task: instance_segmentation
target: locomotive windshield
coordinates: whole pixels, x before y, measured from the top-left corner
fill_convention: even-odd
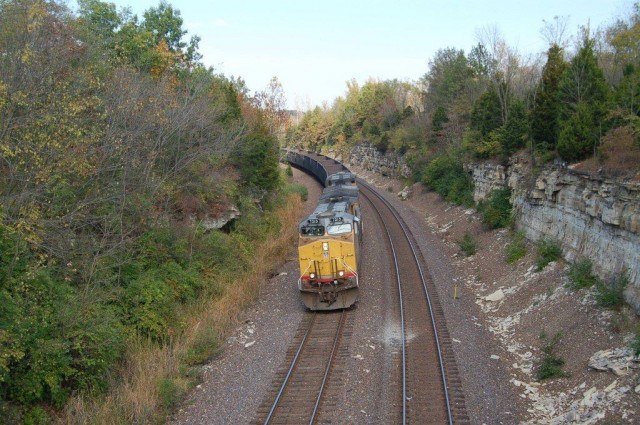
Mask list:
[[[323,236],[324,234],[324,226],[303,226],[301,229],[301,235],[304,236]]]
[[[349,223],[343,223],[341,224],[331,225],[327,227],[327,233],[330,235],[335,235],[346,234],[351,232],[351,224]]]

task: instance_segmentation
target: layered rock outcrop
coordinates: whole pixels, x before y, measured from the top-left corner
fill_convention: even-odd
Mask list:
[[[512,199],[516,227],[524,232],[529,240],[552,239],[561,243],[564,257],[571,262],[580,257],[592,259],[595,271],[601,276],[607,278],[617,273],[625,272],[632,283],[625,293],[628,302],[640,313],[640,182],[615,180],[581,173],[562,167],[546,167],[533,177],[527,166],[516,159],[507,167],[495,164],[476,164],[469,167],[476,186],[474,197],[476,201],[482,200],[494,188],[509,186],[512,191]]]
[[[410,176],[411,172],[402,156],[394,152],[382,153],[372,145],[368,144],[354,146],[351,151],[348,163],[357,165],[369,171],[377,173],[384,176],[395,177],[406,177]]]

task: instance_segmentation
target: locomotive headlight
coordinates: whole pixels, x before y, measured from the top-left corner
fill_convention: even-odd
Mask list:
[[[344,271],[342,270],[341,270],[338,272],[338,276],[341,277],[345,276],[344,275]]]
[[[323,251],[327,251],[329,250],[329,246],[328,242],[323,242],[322,245]]]
[[[316,275],[315,273],[310,273],[310,275],[309,275],[311,279],[315,279]]]

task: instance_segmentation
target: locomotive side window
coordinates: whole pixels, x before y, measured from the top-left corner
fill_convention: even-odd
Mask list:
[[[327,233],[330,235],[335,235],[346,234],[351,232],[351,224],[349,223],[345,223],[341,224],[331,225],[327,227]]]
[[[323,236],[324,234],[324,227],[322,226],[303,226],[301,229],[301,235],[304,236]]]

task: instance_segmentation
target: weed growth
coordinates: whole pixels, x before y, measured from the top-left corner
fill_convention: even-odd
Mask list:
[[[634,353],[636,356],[640,355],[640,327],[636,332],[636,334],[633,340],[632,339],[631,347],[634,351]]]
[[[538,255],[536,261],[536,267],[537,271],[541,271],[543,269],[551,262],[558,260],[561,256],[562,250],[558,242],[548,239],[541,239],[537,245],[537,251]]]
[[[510,201],[511,193],[509,188],[494,189],[488,196],[487,199],[479,204],[478,209],[482,216],[483,223],[487,228],[492,229],[507,227],[511,224],[511,218],[512,206]]]
[[[470,256],[476,254],[476,242],[472,235],[466,231],[463,237],[458,243],[461,250],[466,256]]]
[[[602,307],[614,310],[618,310],[624,303],[624,298],[623,293],[629,282],[629,277],[624,272],[617,274],[609,284],[599,280],[596,284],[597,291],[596,296],[597,304]]]
[[[599,279],[592,272],[592,262],[588,259],[583,259],[571,264],[568,272],[569,286],[571,288],[577,290],[591,287],[599,282]]]
[[[512,241],[506,246],[505,251],[505,255],[507,263],[512,264],[517,261],[525,255],[527,251],[526,244],[526,240],[525,236],[523,232],[517,232],[513,234]]]
[[[557,347],[561,338],[561,333],[556,333],[550,340],[545,332],[541,332],[540,337],[543,343],[542,351],[544,354],[538,367],[537,374],[537,379],[542,380],[560,377],[565,377],[569,375],[562,370],[565,363],[564,359],[563,359],[557,355]]]

